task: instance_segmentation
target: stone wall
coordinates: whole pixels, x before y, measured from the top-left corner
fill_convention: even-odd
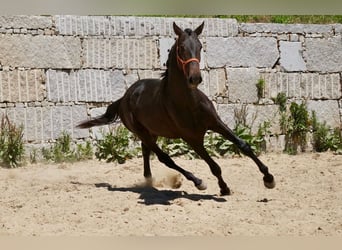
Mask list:
[[[183,28],[195,28],[204,20],[205,26],[201,39],[203,46],[201,66],[204,80],[200,87],[214,102],[223,120],[230,126],[234,127],[234,109],[241,107],[242,103],[247,104],[248,118],[255,131],[260,123],[266,120],[272,120],[272,134],[280,134],[278,108],[272,100],[280,92],[284,92],[290,102],[294,100],[306,100],[308,108],[317,112],[318,118],[333,127],[341,127],[342,115],[342,24],[319,25],[303,24],[261,24],[239,23],[233,19],[197,18],[130,17],[112,16],[0,16],[0,115],[7,113],[10,119],[24,126],[24,140],[30,144],[42,144],[55,140],[64,129],[76,140],[97,136],[98,130],[77,130],[74,125],[88,117],[100,114],[110,102],[120,97],[131,84],[139,79],[150,77],[158,78],[165,68],[168,50],[174,42],[173,21]],[[265,80],[265,87],[262,99],[258,98],[256,84],[260,78]]]

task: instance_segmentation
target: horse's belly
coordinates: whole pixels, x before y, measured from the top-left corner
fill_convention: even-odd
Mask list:
[[[179,135],[176,130],[175,126],[167,119],[166,120],[165,114],[161,115],[152,115],[150,114],[143,117],[140,117],[139,121],[144,127],[146,129],[152,134],[156,136],[160,136],[170,138],[175,138],[179,137]]]

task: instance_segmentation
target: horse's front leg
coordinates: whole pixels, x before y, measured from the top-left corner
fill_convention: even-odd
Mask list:
[[[250,145],[243,140],[236,136],[231,129],[224,124],[220,119],[213,128],[210,128],[215,132],[219,133],[227,139],[234,143],[240,150],[241,152],[251,158],[257,165],[259,169],[263,174],[264,175],[263,179],[265,187],[270,188],[274,188],[275,186],[275,181],[273,175],[269,173],[269,171],[267,167],[260,161],[251,148]]]
[[[222,177],[222,172],[220,167],[210,156],[206,150],[203,145],[203,140],[194,141],[190,140],[186,140],[188,143],[202,159],[206,161],[206,162],[209,166],[212,173],[218,180],[218,184],[220,188],[220,191],[221,195],[230,195],[231,193],[229,188],[225,182]]]
[[[152,186],[153,185],[153,181],[152,176],[150,165],[150,156],[151,150],[143,143],[141,143],[143,159],[144,167],[144,174],[143,172],[146,182],[146,183],[148,186]]]

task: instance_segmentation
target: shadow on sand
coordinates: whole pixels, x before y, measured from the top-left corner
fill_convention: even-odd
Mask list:
[[[147,205],[153,205],[157,204],[162,205],[170,205],[171,201],[179,198],[183,198],[188,199],[193,201],[206,200],[212,200],[218,202],[226,202],[226,199],[213,195],[193,194],[189,194],[185,191],[163,190],[159,190],[153,187],[147,186],[122,187],[114,187],[107,183],[96,183],[95,186],[99,188],[106,188],[110,191],[115,192],[132,192],[140,194],[139,199],[141,199],[140,203]]]

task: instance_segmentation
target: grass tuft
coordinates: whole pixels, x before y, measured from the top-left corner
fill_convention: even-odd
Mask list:
[[[14,168],[21,165],[24,154],[23,131],[23,126],[18,127],[10,121],[7,115],[4,115],[1,120],[0,129],[0,162],[2,166],[10,168]]]

